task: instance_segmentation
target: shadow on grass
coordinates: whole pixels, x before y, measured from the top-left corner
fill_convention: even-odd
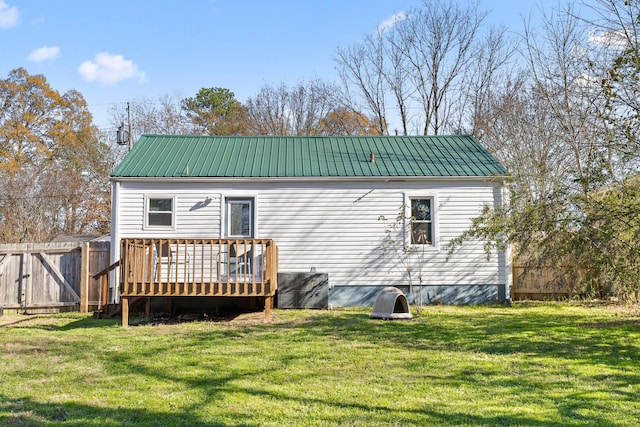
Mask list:
[[[213,420],[205,420],[189,412],[156,412],[143,409],[113,408],[86,405],[68,402],[60,404],[38,402],[23,398],[10,398],[0,394],[0,424],[6,426],[35,427],[57,425],[84,427],[89,426],[140,426],[159,425],[163,426],[254,427],[262,424],[251,422],[244,422],[237,413],[233,422],[221,422]],[[419,416],[404,417],[402,413],[396,413],[388,407],[362,404],[348,405],[301,397],[293,397],[277,393],[267,393],[262,390],[252,390],[246,389],[242,392],[261,395],[270,399],[302,401],[307,404],[332,405],[361,415],[354,415],[346,420],[338,416],[314,417],[321,424],[341,425],[345,420],[347,425],[380,425],[378,415],[381,411],[392,412],[393,425],[414,425],[416,420],[425,422],[429,425],[483,425],[500,426],[523,425],[542,425],[533,417],[496,415],[476,416],[449,410],[435,411],[426,411],[416,410]],[[579,419],[572,423],[545,422],[541,424],[551,427],[582,425]],[[285,425],[297,425],[293,422]],[[301,421],[306,426],[309,422]]]
[[[502,426],[523,425],[543,425],[551,427],[589,425],[607,425],[607,417],[585,416],[580,413],[597,399],[585,395],[571,396],[566,403],[559,403],[558,408],[566,418],[561,421],[545,419],[538,415],[525,413],[516,415],[492,414],[488,411],[482,415],[466,413],[464,406],[450,407],[435,407],[431,405],[418,406],[409,408],[392,404],[375,404],[365,401],[355,402],[351,399],[311,396],[281,387],[276,383],[268,387],[252,386],[252,379],[261,376],[264,372],[258,369],[226,377],[217,376],[213,373],[194,378],[186,378],[178,373],[141,366],[139,358],[119,358],[117,363],[125,366],[127,370],[194,390],[198,390],[200,398],[193,401],[187,409],[187,413],[199,413],[211,402],[223,402],[227,395],[254,397],[268,403],[264,408],[265,413],[269,414],[269,405],[284,407],[299,407],[301,414],[316,410],[324,415],[316,415],[312,418],[320,425],[480,425]],[[303,414],[298,420],[293,414],[287,420],[279,420],[287,425],[310,424]],[[304,356],[297,357],[289,355],[278,360],[279,364],[287,365],[303,361]],[[308,379],[309,373],[298,379],[293,372],[285,381],[291,384]],[[471,381],[463,375],[459,378],[448,378],[451,385],[457,381]],[[515,390],[522,390],[523,385],[514,382]],[[228,413],[227,417],[235,418],[238,413]],[[239,381],[246,378],[247,382]]]
[[[179,390],[193,391],[196,398],[183,405],[180,413],[118,407],[108,408],[72,403],[57,405],[0,395],[0,425],[49,425],[59,423],[67,425],[258,425],[254,419],[270,420],[270,407],[300,407],[286,423],[291,425],[311,423],[305,414],[317,410],[323,414],[312,417],[319,424],[396,425],[611,425],[612,409],[602,407],[612,401],[616,403],[637,402],[640,398],[640,358],[638,334],[633,322],[619,321],[614,335],[610,329],[596,326],[611,324],[611,319],[589,319],[588,314],[554,313],[497,308],[427,313],[411,321],[389,321],[371,320],[365,311],[354,311],[282,313],[282,319],[270,324],[221,324],[159,333],[158,340],[116,328],[107,332],[135,342],[106,349],[95,343],[96,357],[106,366],[110,376],[116,378],[132,376],[132,385],[146,377]],[[320,365],[301,369],[288,368],[304,366],[313,349],[298,344],[306,342],[319,342],[348,350],[354,344],[365,346],[381,356],[396,349],[407,348],[415,350],[412,360],[405,360],[412,371],[418,372],[426,354],[481,354],[500,357],[514,355],[518,362],[524,360],[522,369],[542,369],[539,376],[499,370],[489,362],[475,366],[456,366],[449,372],[427,372],[420,378],[446,390],[474,382],[482,384],[476,391],[506,389],[516,397],[531,395],[536,407],[558,411],[563,421],[548,420],[537,414],[525,412],[512,415],[466,413],[464,405],[451,407],[430,404],[396,405],[392,402],[372,403],[330,393],[305,393],[300,391],[312,375],[328,386],[332,377],[323,371],[323,360],[315,361]],[[584,364],[596,366],[596,370],[583,375],[578,384],[592,381],[609,387],[606,399],[601,394],[604,387],[592,391],[564,392],[564,387],[576,387],[565,375],[552,380],[544,380],[546,365],[536,366],[536,358],[567,360],[571,368]],[[217,402],[227,406],[229,396],[261,402],[260,414],[255,418],[245,414],[241,403],[218,410],[224,420],[235,420],[228,424],[203,419],[201,415]],[[118,322],[81,318],[52,328],[63,332],[84,328],[110,328]],[[551,384],[558,395],[548,398],[544,389]],[[598,373],[601,367],[609,370],[607,374]],[[593,412],[601,407],[603,416]],[[289,352],[288,343],[296,343]],[[236,362],[250,359],[250,364]],[[143,335],[154,330],[149,326]]]
[[[279,388],[277,382],[268,387],[252,386],[253,380],[264,374],[265,370],[257,368],[227,376],[215,374],[224,371],[224,367],[208,369],[209,373],[200,376],[187,378],[178,371],[161,369],[145,366],[140,362],[150,355],[162,349],[154,348],[136,357],[120,356],[115,360],[121,369],[188,389],[197,390],[199,398],[192,401],[183,410],[183,414],[201,413],[213,402],[219,402],[224,406],[226,396],[246,396],[247,400],[255,401],[256,398],[263,402],[262,413],[256,417],[274,424],[281,423],[285,425],[492,425],[541,425],[541,420],[534,415],[508,416],[499,414],[473,415],[449,408],[397,408],[390,401],[388,405],[370,403],[366,401],[354,402],[350,399],[313,397],[285,388]],[[144,425],[150,415],[152,419],[156,414],[141,414],[136,411],[125,411],[117,417],[126,420],[129,425]],[[199,417],[189,416],[182,418],[173,414],[164,419],[163,425],[173,425],[178,418],[181,425],[205,425]],[[302,408],[285,419],[278,419],[276,415],[270,416],[270,408],[291,407]],[[229,408],[223,417],[239,420],[232,425],[240,426],[252,425],[242,421],[242,410]],[[278,359],[278,364],[286,365],[304,361],[304,356],[288,356]],[[573,424],[565,422],[544,422],[546,426],[565,426]],[[286,378],[286,383],[296,383],[299,379],[293,373]],[[309,424],[308,413],[315,410],[319,413],[310,418],[315,422]],[[211,426],[224,425],[214,422]],[[254,424],[261,425],[262,421]]]
[[[314,313],[271,324],[227,326],[221,329],[187,331],[179,342],[159,344],[131,353],[120,353],[107,356],[118,369],[198,391],[198,398],[186,409],[190,413],[198,413],[213,401],[223,401],[227,395],[253,396],[285,407],[300,406],[309,411],[319,407],[326,415],[315,418],[323,423],[340,424],[345,412],[351,421],[364,425],[380,423],[379,414],[386,414],[384,419],[403,425],[427,424],[510,425],[605,425],[610,423],[611,410],[603,407],[603,417],[592,412],[613,398],[623,402],[637,402],[640,397],[638,392],[640,356],[637,351],[637,339],[626,340],[618,335],[613,337],[596,328],[584,328],[584,316],[564,315],[560,318],[551,318],[545,313],[528,313],[499,310],[495,312],[486,312],[425,316],[416,320],[395,322],[371,320],[368,314],[359,312]],[[544,379],[545,373],[521,375],[498,371],[490,362],[484,365],[425,375],[423,379],[451,389],[477,380],[482,383],[481,390],[505,389],[517,396],[531,394],[536,406],[543,408],[554,407],[562,417],[562,422],[545,419],[540,415],[526,413],[515,415],[489,414],[477,415],[464,412],[464,407],[442,408],[428,404],[411,407],[368,403],[364,400],[356,402],[348,396],[342,400],[328,393],[312,394],[300,393],[295,384],[306,384],[311,375],[327,381],[321,364],[304,370],[288,370],[289,366],[303,366],[310,355],[305,348],[296,345],[293,352],[278,350],[269,353],[269,345],[286,347],[288,342],[334,342],[336,347],[349,348],[348,343],[357,343],[382,352],[393,351],[393,347],[408,347],[424,353],[428,350],[474,354],[505,355],[521,355],[524,359],[553,357],[583,364],[606,365],[615,369],[615,373],[601,376],[585,374],[581,381],[599,381],[612,386],[611,397],[604,399],[596,392],[568,393],[550,399],[543,390],[550,385],[557,391],[576,386],[564,376],[551,380]],[[186,355],[203,351],[202,342],[210,342],[221,349],[210,359],[197,357],[182,367],[196,366],[200,375],[188,375],[166,366],[158,367],[146,362],[178,345]],[[267,341],[264,348],[242,346],[227,352],[223,346],[233,346],[234,340],[252,339],[255,346]],[[245,358],[261,362],[253,366],[225,366],[225,357],[239,360]],[[418,373],[423,355],[407,362]],[[277,371],[282,384],[265,373]],[[260,384],[259,378],[272,380],[269,385]],[[232,371],[234,375],[215,374]]]
[[[48,331],[70,331],[78,329],[86,330],[87,329],[97,329],[112,328],[121,324],[120,319],[95,319],[88,317],[76,319],[61,323],[61,317],[53,317],[57,315],[47,315],[45,316],[30,316],[22,318],[0,325],[0,328],[10,328],[33,329]],[[54,319],[56,322],[47,322],[47,319]]]
[[[16,319],[15,319],[2,324],[0,324],[0,328],[4,328],[15,327],[16,325],[20,325],[34,319],[36,317],[21,317]]]
[[[213,427],[240,426],[256,426],[258,424],[244,423],[240,420],[231,424],[220,422],[203,420],[196,415],[188,413],[167,412],[156,412],[143,409],[117,408],[98,406],[93,406],[69,402],[59,404],[38,402],[27,398],[14,398],[0,394],[0,425],[5,426],[33,426],[31,427],[59,425],[85,427],[83,426],[126,426],[145,425],[180,426],[208,426]]]
[[[415,320],[387,321],[369,319],[369,312],[353,311],[322,312],[304,311],[290,319],[268,323],[250,323],[216,322],[229,327],[216,331],[225,337],[251,335],[266,333],[292,333],[291,339],[310,337],[332,338],[336,340],[361,341],[374,345],[397,346],[419,349],[470,352],[478,352],[493,355],[525,354],[531,356],[551,356],[594,364],[603,364],[618,367],[622,364],[640,365],[640,350],[638,340],[623,338],[628,335],[634,338],[640,330],[640,319],[623,319],[595,321],[582,315],[569,314],[553,315],[543,311],[516,310],[500,307],[493,310],[451,312],[431,314],[427,311]],[[78,329],[108,329],[121,325],[120,319],[94,319],[90,317],[71,317],[69,321],[47,323],[42,316],[35,316],[0,325],[0,328],[29,328],[53,331],[72,331]],[[200,332],[201,339],[207,339],[214,331]],[[136,324],[145,325],[145,321],[141,319]]]
[[[329,337],[339,340],[359,340],[374,344],[424,349],[469,352],[479,352],[491,355],[525,354],[531,356],[554,357],[592,364],[603,364],[616,367],[626,364],[635,367],[640,366],[640,345],[638,338],[640,319],[590,321],[582,315],[563,314],[555,315],[543,312],[499,308],[494,311],[463,312],[457,315],[450,313],[425,314],[414,320],[391,321],[371,320],[367,313],[357,313],[343,312],[333,315],[320,314],[275,324],[275,329],[297,329],[311,335]]]

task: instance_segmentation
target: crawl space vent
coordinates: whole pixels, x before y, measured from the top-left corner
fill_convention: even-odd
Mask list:
[[[408,302],[405,295],[398,288],[392,287],[385,287],[378,295],[374,304],[371,318],[387,320],[406,319],[410,319],[413,317],[409,310]]]

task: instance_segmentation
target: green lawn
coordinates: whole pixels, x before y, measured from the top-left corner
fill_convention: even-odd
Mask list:
[[[119,321],[96,320],[83,314],[0,317],[0,425],[141,426],[163,425],[190,426],[388,426],[429,425],[536,425],[552,426],[605,425],[619,426],[640,424],[640,313],[636,310],[613,307],[523,303],[508,307],[472,307],[428,306],[421,315],[409,321],[369,320],[370,309],[325,311],[275,310],[271,325],[260,321],[206,322],[119,327]]]

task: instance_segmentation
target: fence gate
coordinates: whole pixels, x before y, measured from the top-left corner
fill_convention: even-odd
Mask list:
[[[30,313],[69,311],[89,311],[97,305],[98,283],[90,277],[108,264],[109,242],[93,242],[81,244],[74,242],[64,242],[62,243],[25,244],[10,244],[0,245],[0,305],[6,310]]]

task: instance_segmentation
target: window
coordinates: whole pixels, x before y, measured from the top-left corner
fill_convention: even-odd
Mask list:
[[[411,244],[416,244],[431,245],[434,243],[433,238],[433,229],[432,206],[433,198],[412,198],[410,206],[411,210]]]
[[[166,197],[161,198],[149,197],[147,200],[147,226],[152,227],[172,227],[174,224],[174,210],[174,199]]]
[[[239,237],[252,238],[254,235],[254,202],[252,198],[228,198],[225,200],[226,208],[226,237]]]

